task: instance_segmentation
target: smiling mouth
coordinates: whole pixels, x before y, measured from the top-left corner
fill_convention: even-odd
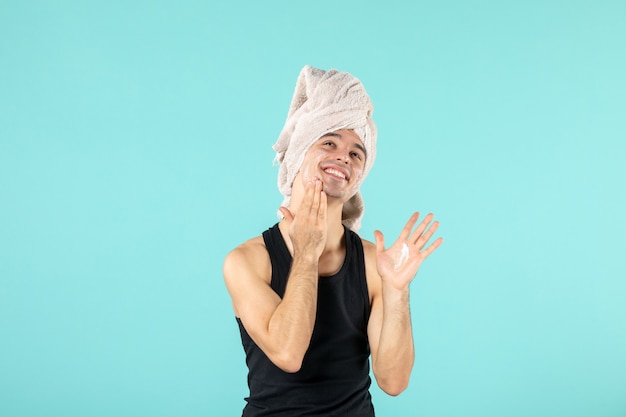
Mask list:
[[[336,169],[332,168],[327,168],[323,170],[326,173],[332,176],[337,177],[344,180],[348,180],[347,175],[340,171]]]

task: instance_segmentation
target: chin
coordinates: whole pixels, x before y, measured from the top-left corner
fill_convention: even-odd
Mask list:
[[[348,192],[345,190],[338,190],[334,189],[331,187],[325,187],[324,185],[323,189],[327,196],[327,197],[331,198],[338,199],[345,201],[350,200],[351,196],[355,194],[355,192]]]

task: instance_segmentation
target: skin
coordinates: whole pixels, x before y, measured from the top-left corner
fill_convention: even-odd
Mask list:
[[[300,170],[294,181],[290,208],[280,207],[285,219],[278,225],[293,259],[284,297],[280,298],[270,287],[271,267],[268,254],[261,235],[249,240],[229,253],[224,261],[224,276],[236,316],[240,318],[249,335],[275,365],[287,372],[298,372],[311,339],[316,315],[318,278],[338,272],[344,261],[346,251],[341,215],[343,205],[358,189],[361,184],[366,155],[359,137],[350,130],[340,130],[318,140],[307,152]],[[371,313],[367,329],[375,378],[381,389],[391,395],[397,395],[407,388],[414,360],[414,349],[409,306],[409,286],[423,261],[444,241],[439,237],[431,245],[426,245],[437,229],[438,224],[429,213],[418,225],[419,213],[413,213],[396,241],[386,249],[383,232],[374,231],[375,243],[363,240],[368,288],[371,305]],[[402,254],[405,243],[408,248],[408,258]]]

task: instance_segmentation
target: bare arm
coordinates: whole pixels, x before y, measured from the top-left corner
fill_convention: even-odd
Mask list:
[[[305,200],[296,213],[292,214],[288,209],[281,207],[287,224],[294,253],[285,293],[282,299],[272,290],[269,284],[271,279],[271,267],[266,249],[261,242],[245,244],[231,252],[227,257],[224,264],[224,275],[227,287],[232,299],[235,312],[252,338],[274,364],[287,372],[296,372],[300,369],[303,358],[309,345],[314,326],[317,304],[318,262],[326,240],[326,197],[319,180],[307,185]]]
[[[438,221],[427,227],[434,217],[429,214],[411,234],[411,232],[419,216],[416,212],[405,226],[398,240],[386,250],[384,246],[384,238],[381,232],[375,231],[376,244],[375,255],[372,254],[374,248],[370,248],[370,259],[376,257],[375,272],[371,266],[368,273],[376,275],[374,279],[367,282],[374,282],[372,308],[368,329],[368,333],[372,355],[373,370],[379,386],[390,395],[397,395],[407,388],[414,360],[414,351],[409,302],[409,285],[416,274],[421,264],[442,242],[441,237],[424,249],[427,242],[433,235],[438,226]]]

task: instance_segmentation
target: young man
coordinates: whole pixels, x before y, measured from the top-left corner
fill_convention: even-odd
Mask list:
[[[356,233],[364,209],[359,188],[373,163],[377,130],[371,117],[373,107],[361,83],[351,75],[333,70],[324,71],[307,66],[301,72],[285,127],[274,147],[279,164],[279,187],[285,199],[279,210],[282,220],[259,236],[247,241],[228,254],[224,263],[224,275],[240,330],[249,370],[248,381],[250,393],[242,416],[341,416],[370,417],[374,415],[369,389],[369,355],[377,384],[389,395],[398,395],[407,387],[414,359],[414,351],[409,306],[409,285],[422,263],[442,242],[441,237],[427,245],[438,226],[431,213],[417,225],[419,213],[412,215],[396,242],[386,249],[382,232],[375,231],[375,244],[362,239]]]

